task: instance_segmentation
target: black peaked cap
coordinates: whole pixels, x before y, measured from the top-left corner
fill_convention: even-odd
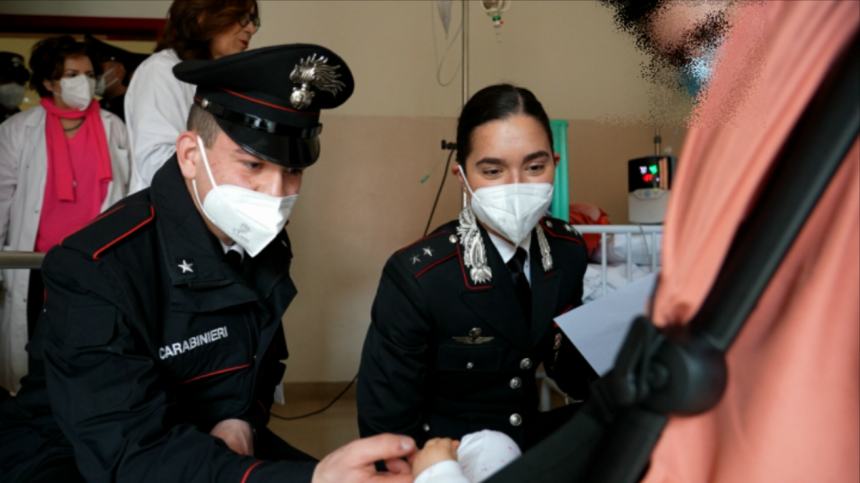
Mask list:
[[[4,82],[13,82],[24,85],[29,80],[30,74],[25,65],[24,57],[16,53],[10,52],[0,52],[0,81]]]
[[[309,44],[287,44],[255,49],[211,60],[189,60],[177,64],[172,71],[179,80],[196,85],[195,103],[214,115],[219,125],[231,139],[247,151],[269,161],[288,167],[302,168],[313,164],[319,156],[320,110],[337,107],[347,100],[353,92],[354,82],[350,69],[339,56],[325,47]]]
[[[90,35],[85,35],[84,41],[87,47],[87,51],[91,55],[93,62],[115,61],[121,63],[128,72],[133,72],[141,62],[148,58],[149,54],[140,53],[129,51],[100,40]]]

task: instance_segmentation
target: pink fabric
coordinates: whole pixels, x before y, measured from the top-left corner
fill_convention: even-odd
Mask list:
[[[52,186],[60,200],[67,201],[75,201],[75,175],[73,171],[65,134],[60,119],[77,119],[84,118],[84,122],[76,134],[83,134],[88,143],[89,157],[99,180],[111,181],[112,175],[109,150],[103,124],[101,118],[99,104],[95,100],[91,101],[89,106],[83,111],[72,109],[62,109],[56,106],[53,98],[47,97],[41,99],[40,105],[46,110],[46,127],[47,157],[48,171],[54,173]]]
[[[109,180],[100,179],[91,165],[92,160],[90,156],[92,140],[87,138],[88,132],[80,131],[67,140],[72,172],[81,174],[75,177],[76,191],[81,195],[72,200],[61,200],[54,189],[47,188],[54,185],[53,178],[57,172],[49,170],[47,175],[46,188],[43,199],[40,220],[35,243],[35,252],[45,252],[62,241],[66,236],[82,228],[100,213],[102,205],[107,195]]]
[[[46,252],[68,235],[81,228],[100,213],[112,176],[108,146],[97,102],[93,102],[85,111],[58,109],[51,98],[42,99],[42,106],[47,110],[46,125],[46,137],[48,157],[46,182],[37,234],[34,249],[38,252]],[[65,136],[59,118],[85,118],[84,123],[71,139]]]
[[[697,417],[673,417],[654,452],[646,482],[847,482],[860,480],[860,231],[860,150],[857,141],[797,239],[727,356],[729,371],[728,391],[715,409]],[[832,62],[860,25],[860,1],[794,1],[790,2],[745,2],[735,8],[733,27],[721,52],[710,88],[697,111],[679,161],[680,169],[667,216],[661,281],[653,309],[657,325],[683,324],[695,313],[712,285],[737,227],[751,206],[779,150]]]

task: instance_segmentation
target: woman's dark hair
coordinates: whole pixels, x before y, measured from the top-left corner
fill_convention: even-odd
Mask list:
[[[458,121],[457,132],[457,162],[465,169],[465,161],[471,151],[471,136],[474,129],[483,124],[492,121],[506,118],[512,115],[519,114],[529,115],[539,122],[544,129],[552,146],[552,134],[548,117],[542,105],[537,99],[532,92],[527,89],[507,84],[499,84],[483,88],[472,96],[464,106]]]
[[[70,57],[84,56],[92,59],[85,44],[75,40],[72,36],[65,35],[42,39],[33,46],[30,57],[29,64],[32,75],[30,79],[30,85],[32,89],[36,90],[41,97],[52,97],[53,93],[44,86],[44,80],[58,80],[63,76],[65,60]],[[98,76],[101,72],[100,65],[93,62],[94,73]]]
[[[169,10],[167,21],[155,50],[158,51],[170,48],[174,49],[181,60],[190,60],[211,59],[210,43],[214,36],[235,24],[244,21],[257,22],[259,18],[257,0],[174,0]]]

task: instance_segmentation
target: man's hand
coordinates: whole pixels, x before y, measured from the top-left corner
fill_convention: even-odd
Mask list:
[[[365,482],[407,483],[413,481],[409,465],[399,458],[407,457],[414,453],[417,447],[411,437],[389,434],[381,434],[372,437],[356,440],[336,450],[325,457],[317,466],[313,474],[312,483],[342,483]],[[373,462],[384,460],[389,471],[385,473],[377,473]]]
[[[427,441],[422,449],[418,451],[412,463],[412,471],[415,478],[426,469],[436,463],[447,460],[457,460],[457,449],[460,442],[449,438],[434,438]]]
[[[253,456],[254,452],[253,439],[253,432],[248,422],[238,419],[227,419],[216,424],[210,432],[211,435],[224,441],[229,449],[241,455],[248,456]]]

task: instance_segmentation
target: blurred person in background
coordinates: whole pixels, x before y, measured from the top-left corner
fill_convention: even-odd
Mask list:
[[[130,165],[125,127],[118,117],[101,109],[93,97],[98,67],[92,63],[84,44],[67,35],[40,40],[34,47],[30,59],[32,74],[30,85],[41,97],[40,105],[14,115],[0,125],[0,239],[4,250],[47,252],[67,235],[81,228],[112,204],[127,194]],[[42,307],[44,290],[39,270],[8,269],[1,271],[4,296],[0,300],[0,386],[15,390],[19,379],[27,372],[26,345]]]
[[[185,122],[193,102],[194,86],[179,80],[173,75],[172,68],[181,61],[215,59],[246,50],[260,23],[256,0],[175,0],[170,8],[164,31],[154,54],[140,65],[131,80],[125,99],[125,110],[133,161],[133,169],[130,191],[135,192],[150,185],[153,175],[175,153],[175,141],[179,133],[185,130]]]
[[[0,52],[0,123],[1,123],[16,113],[20,112],[19,106],[24,99],[26,88],[26,84],[30,77],[30,72],[26,69],[24,59],[21,55],[10,52]]]
[[[99,102],[102,109],[108,110],[125,121],[124,100],[131,77],[138,65],[146,59],[149,55],[132,52],[101,41],[87,34],[85,41],[94,61],[100,65],[103,74],[97,80],[95,94],[101,97]]]

